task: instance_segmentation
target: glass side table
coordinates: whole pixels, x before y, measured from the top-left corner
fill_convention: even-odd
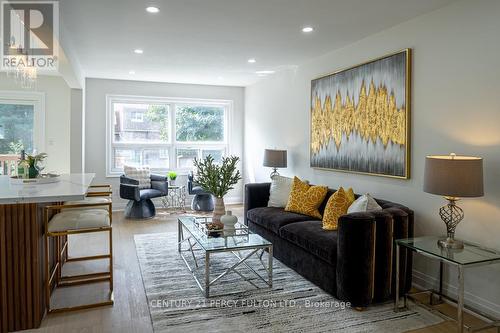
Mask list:
[[[395,241],[396,253],[396,273],[395,302],[395,310],[396,312],[407,308],[407,298],[410,298],[418,304],[425,307],[432,312],[436,312],[447,320],[457,321],[457,332],[463,332],[464,327],[470,332],[478,331],[494,327],[500,332],[500,321],[480,311],[470,308],[464,304],[464,268],[482,266],[500,262],[500,251],[495,250],[482,247],[476,244],[464,242],[464,249],[446,249],[439,247],[438,241],[442,237],[419,237],[417,238],[400,239]],[[439,284],[439,290],[427,290],[405,294],[403,307],[400,306],[399,278],[400,274],[399,270],[400,252],[401,247],[411,250],[418,254],[435,259],[440,261]],[[456,300],[443,294],[443,278],[444,264],[455,266],[458,270],[458,296]],[[430,305],[439,304],[444,299],[457,305],[457,319],[452,318],[442,313],[438,310],[427,305],[415,298],[419,294],[425,293],[430,293]],[[484,326],[474,328],[464,324],[463,319],[464,308],[481,317],[487,322]],[[434,303],[435,295],[438,299],[438,303]]]

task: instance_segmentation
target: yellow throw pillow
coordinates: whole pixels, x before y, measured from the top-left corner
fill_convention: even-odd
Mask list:
[[[354,200],[354,193],[351,187],[347,192],[341,186],[329,199],[326,205],[323,217],[323,230],[337,230],[338,226],[338,221],[339,217],[346,214],[349,206],[351,205]]]
[[[285,210],[288,211],[303,214],[321,219],[322,216],[318,209],[323,201],[327,193],[327,186],[312,186],[302,181],[298,177],[294,177],[292,187]]]
[[[345,192],[350,203],[349,206],[356,200],[355,197],[355,196],[354,192],[352,188],[350,188]]]

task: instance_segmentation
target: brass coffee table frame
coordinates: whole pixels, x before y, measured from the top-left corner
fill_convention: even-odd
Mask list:
[[[187,228],[183,224],[178,218],[178,251],[185,264],[190,272],[198,287],[206,298],[224,295],[210,295],[210,287],[229,273],[233,272],[240,276],[245,281],[252,285],[257,289],[261,288],[251,280],[236,269],[238,266],[243,265],[247,268],[270,288],[273,286],[273,246],[271,243],[264,245],[244,245],[243,241],[241,246],[215,248],[215,249],[206,250],[200,245],[196,236]],[[234,264],[226,269],[215,278],[210,281],[210,259],[212,254],[230,252],[239,260]],[[248,264],[247,260],[258,253],[260,263],[261,263],[267,272],[267,279],[260,274]],[[196,258],[195,251],[204,251],[204,281],[200,281],[195,273],[202,267],[198,264],[198,259]],[[195,264],[193,269],[184,256],[183,252],[190,252]],[[262,258],[267,249],[268,255],[267,268]],[[182,244],[188,244],[187,249],[182,249]],[[241,251],[250,250],[250,252],[242,254]],[[184,238],[184,231],[187,231],[188,236]],[[199,244],[199,248],[194,247]],[[232,237],[239,237],[237,236],[229,236]]]

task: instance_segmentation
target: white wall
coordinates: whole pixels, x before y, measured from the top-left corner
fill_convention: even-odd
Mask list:
[[[84,169],[83,140],[84,123],[83,122],[83,93],[82,89],[71,89],[70,95],[71,111],[71,128],[70,133],[71,137],[70,141],[71,147],[70,153],[71,165],[71,173],[82,173]]]
[[[39,76],[37,79],[36,89],[32,90],[26,90],[17,85],[13,79],[4,73],[0,73],[0,90],[8,90],[28,92],[33,91],[45,93],[45,151],[48,155],[46,170],[62,173],[70,173],[70,121],[71,117],[70,94],[70,89],[62,77],[54,76]]]
[[[85,121],[86,125],[85,134],[85,171],[96,173],[95,183],[108,183],[113,185],[114,193],[114,204],[116,208],[123,207],[125,202],[119,199],[119,178],[106,178],[106,149],[105,145],[106,139],[106,94],[184,98],[221,99],[233,101],[233,109],[231,130],[230,154],[243,157],[243,123],[244,89],[240,87],[230,87],[163,83],[98,79],[87,79],[85,85]],[[227,202],[242,202],[242,187],[241,183],[227,195]],[[177,183],[187,183],[187,177],[178,177]],[[239,164],[242,172],[243,165]]]
[[[445,228],[436,211],[445,201],[440,197],[424,193],[422,189],[425,156],[429,154],[446,154],[450,152],[484,157],[485,197],[475,199],[465,199],[459,203],[465,211],[465,219],[457,230],[457,237],[480,243],[500,250],[500,69],[498,61],[500,52],[500,0],[480,0],[476,1],[462,1],[412,20],[320,57],[289,71],[282,72],[245,89],[245,181],[266,181],[270,170],[261,166],[264,149],[272,146],[289,150],[289,167],[281,174],[296,175],[317,184],[326,184],[332,187],[351,186],[359,193],[369,192],[378,197],[402,203],[416,211],[416,235],[436,235],[445,233]],[[403,180],[311,169],[309,165],[309,135],[310,83],[313,78],[409,47],[414,50],[413,76],[411,180]],[[467,302],[500,313],[499,265],[472,269],[466,271]],[[431,281],[430,276],[437,276],[437,266],[426,260],[418,260],[415,266],[416,274],[415,282],[422,284]],[[447,271],[450,292],[454,290],[456,270]]]

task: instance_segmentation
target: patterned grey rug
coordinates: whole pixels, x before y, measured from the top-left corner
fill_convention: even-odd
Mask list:
[[[244,281],[235,273],[228,274],[210,289],[215,295],[231,293],[231,295],[213,297],[205,299],[177,251],[176,242],[178,237],[173,233],[157,234],[135,235],[135,242],[154,330],[156,332],[309,332],[403,332],[439,323],[441,319],[425,310],[412,305],[409,311],[394,313],[392,303],[373,306],[361,312],[350,309],[278,261],[274,259],[274,270],[273,289],[266,288],[266,284],[257,278],[252,278],[252,273],[248,268],[239,266],[238,270],[253,281],[260,289]],[[214,272],[211,278],[236,262],[236,257],[228,253],[212,255],[211,260]],[[265,277],[265,271],[257,256],[248,263]],[[201,267],[199,277],[201,282],[203,268],[202,251],[197,253]],[[190,264],[194,267],[194,261],[191,256]]]

